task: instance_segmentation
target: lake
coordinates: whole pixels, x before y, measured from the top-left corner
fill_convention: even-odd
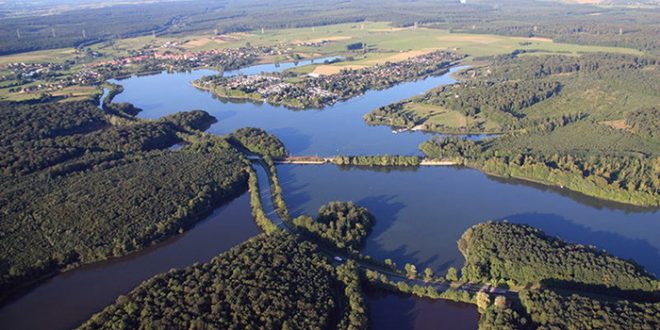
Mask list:
[[[660,274],[660,224],[658,212],[631,208],[537,185],[491,178],[476,170],[451,167],[421,167],[417,169],[394,169],[387,171],[351,167],[344,168],[333,165],[279,165],[278,172],[285,199],[293,216],[305,214],[316,215],[318,208],[329,201],[349,200],[366,207],[375,215],[376,221],[363,252],[377,259],[390,258],[400,265],[413,261],[419,268],[430,267],[436,272],[444,272],[450,266],[461,268],[464,261],[457,248],[456,241],[468,227],[486,220],[507,220],[517,223],[526,223],[569,241],[596,246],[620,257],[633,259],[654,273]]]
[[[376,217],[376,224],[363,251],[377,259],[391,258],[398,263],[414,262],[419,267],[430,267],[440,274],[451,266],[460,267],[463,261],[455,242],[468,226],[490,219],[530,224],[569,241],[594,245],[621,257],[633,259],[654,273],[660,274],[660,214],[658,210],[648,210],[606,202],[563,190],[519,181],[491,178],[475,170],[452,167],[424,167],[416,169],[382,169],[344,168],[331,165],[314,166],[280,165],[278,169],[286,201],[293,215],[315,215],[319,206],[334,200],[351,200],[368,208]],[[393,133],[389,127],[373,127],[365,124],[361,117],[372,109],[420,94],[439,85],[455,82],[451,74],[461,68],[453,68],[449,74],[398,85],[383,91],[371,91],[357,98],[319,110],[296,111],[266,104],[240,103],[223,101],[191,86],[191,81],[215,72],[203,69],[186,73],[165,73],[113,81],[124,86],[124,92],[115,97],[115,102],[130,102],[143,109],[139,117],[154,119],[180,111],[202,109],[219,119],[208,131],[223,135],[245,126],[259,127],[277,135],[293,155],[384,154],[419,155],[418,145],[433,135],[420,132]],[[257,233],[245,194],[217,211],[210,217],[185,233],[146,251],[113,261],[95,264],[56,276],[0,309],[0,324],[12,329],[65,328],[74,326],[154,274],[206,260]],[[377,328],[450,328],[476,329],[478,315],[474,306],[443,301],[431,301],[389,293],[368,291],[367,298]],[[246,73],[283,70],[296,64],[254,66],[240,71]]]
[[[315,214],[319,206],[333,200],[351,200],[367,207],[377,216],[377,223],[364,252],[380,259],[390,257],[396,261],[414,261],[423,267],[430,266],[440,272],[450,266],[461,267],[462,259],[456,247],[456,241],[466,228],[481,221],[506,219],[535,226],[569,241],[594,245],[618,256],[635,260],[653,273],[660,273],[660,212],[603,201],[560,189],[514,180],[493,179],[475,170],[452,167],[439,167],[385,171],[357,169],[343,170],[332,165],[320,166],[278,166],[286,200],[294,215]],[[292,154],[305,155],[366,154],[419,154],[418,145],[433,135],[420,132],[392,133],[389,127],[366,125],[361,116],[375,108],[417,95],[437,86],[454,82],[451,74],[463,68],[459,67],[442,76],[400,84],[386,90],[368,92],[362,96],[319,110],[291,110],[284,107],[265,104],[223,102],[214,98],[212,94],[192,87],[190,81],[214,72],[208,70],[130,78],[119,82],[126,90],[115,98],[119,102],[131,102],[145,110],[138,115],[144,118],[157,118],[179,111],[201,108],[219,119],[208,131],[213,133],[225,134],[244,126],[260,127],[279,136]],[[257,69],[246,69],[249,73],[280,71],[291,66],[262,65]]]
[[[142,118],[155,119],[176,112],[197,109],[203,109],[217,118],[218,122],[211,126],[207,132],[218,134],[230,133],[238,128],[250,126],[263,128],[276,135],[281,139],[291,154],[329,156],[341,154],[392,154],[421,155],[418,146],[432,135],[418,131],[393,134],[391,128],[383,126],[367,126],[361,116],[375,108],[417,95],[437,86],[455,82],[450,74],[397,85],[386,90],[370,91],[359,97],[327,107],[322,110],[291,110],[284,107],[261,104],[233,102],[214,98],[211,93],[196,89],[191,85],[192,81],[215,72],[208,70],[199,70],[187,73],[164,73],[152,76],[134,77],[119,81],[112,81],[124,86],[124,92],[115,97],[114,102],[131,102],[143,110],[138,116]],[[276,67],[260,66],[260,70],[279,71],[284,66]],[[452,68],[450,73],[456,72],[462,68]],[[482,138],[477,135],[473,138]]]

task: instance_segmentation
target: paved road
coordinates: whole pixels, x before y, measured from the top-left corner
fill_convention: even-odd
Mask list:
[[[325,157],[311,156],[288,156],[283,158],[273,159],[273,162],[277,164],[289,164],[312,165],[320,165],[330,163],[338,156]],[[457,161],[442,159],[435,159],[421,158],[419,166],[450,166],[459,165]],[[253,161],[260,161],[262,157],[255,155],[249,155],[246,159]]]

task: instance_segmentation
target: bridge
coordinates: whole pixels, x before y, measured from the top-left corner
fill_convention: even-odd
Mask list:
[[[311,165],[336,164],[335,160],[344,156],[332,156],[328,157],[314,156],[285,156],[287,157],[273,158],[273,162],[276,164],[288,164]],[[420,158],[419,166],[451,166],[460,165],[459,163],[453,160],[445,159],[430,159],[422,157],[418,157]],[[253,161],[257,161],[261,160],[261,157],[256,155],[249,155],[246,159]],[[392,165],[383,165],[376,164],[372,165],[361,165],[364,166],[394,166]],[[358,164],[353,166],[359,166]]]
[[[456,290],[471,293],[485,292],[494,295],[500,295],[515,298],[517,297],[517,292],[511,290],[493,287],[487,284],[482,284],[442,281],[443,282],[431,281],[427,282],[422,279],[416,278],[411,278],[401,272],[362,258],[357,258],[340,249],[323,244],[318,243],[319,249],[324,254],[336,264],[340,264],[349,259],[354,260],[360,269],[374,271],[387,276],[388,280],[392,282],[399,282],[403,281],[411,287],[417,285],[426,287],[431,286],[439,293],[451,290]],[[274,206],[270,176],[268,167],[259,156],[247,156],[253,163],[259,165],[254,169],[257,175],[264,212],[271,222],[281,229],[293,233],[304,235],[287,219],[283,219],[279,214]],[[340,260],[335,259],[336,256],[342,259]]]

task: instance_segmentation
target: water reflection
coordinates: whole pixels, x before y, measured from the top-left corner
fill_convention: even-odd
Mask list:
[[[600,249],[611,252],[615,251],[616,255],[620,257],[633,260],[639,264],[646,265],[646,270],[655,274],[660,274],[660,250],[652,245],[648,241],[637,238],[629,238],[616,233],[599,230],[575,223],[557,214],[527,213],[522,214],[516,214],[507,216],[502,219],[514,223],[524,223],[540,229],[546,232],[560,237],[565,240],[585,245],[593,245]]]
[[[371,328],[382,330],[399,330],[404,329],[425,330],[429,329],[476,330],[479,317],[476,307],[473,305],[442,300],[433,300],[413,297],[409,295],[398,294],[374,288],[365,288],[366,299],[369,309],[369,319]]]
[[[369,208],[377,220],[372,233],[368,237],[364,252],[378,259],[390,258],[399,264],[413,261],[421,268],[429,266],[437,272],[444,272],[448,266],[462,267],[463,259],[456,246],[457,239],[471,225],[487,220],[508,219],[537,226],[552,235],[583,244],[593,244],[623,258],[633,258],[649,270],[657,273],[660,269],[660,245],[658,211],[635,212],[605,207],[596,208],[579,201],[533,185],[510,184],[490,178],[476,170],[447,167],[421,167],[416,170],[383,172],[351,167],[343,168],[332,165],[313,166],[279,165],[278,169],[286,201],[293,215],[315,214],[321,205],[334,200],[351,200]]]

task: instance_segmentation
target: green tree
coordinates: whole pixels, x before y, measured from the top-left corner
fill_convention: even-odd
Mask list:
[[[433,278],[433,270],[431,268],[427,267],[426,267],[424,271],[424,281],[427,282],[431,281]]]
[[[458,281],[458,273],[456,269],[457,268],[451,267],[447,270],[446,279],[449,281],[455,282]]]
[[[415,265],[413,264],[408,263],[406,264],[405,264],[404,268],[408,277],[409,278],[413,279],[417,277],[417,269]]]

